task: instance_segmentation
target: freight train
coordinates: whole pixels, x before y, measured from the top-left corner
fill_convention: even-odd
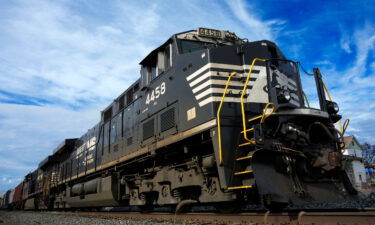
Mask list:
[[[39,166],[35,171],[26,175],[25,179],[14,191],[15,199],[6,203],[16,208],[39,209],[96,208],[106,206],[137,206],[143,209],[151,209],[156,206],[175,206],[189,200],[202,205],[213,205],[224,211],[233,210],[248,203],[258,203],[270,208],[282,207],[288,204],[303,204],[342,201],[356,196],[356,192],[343,168],[342,152],[344,147],[342,139],[343,131],[336,130],[335,125],[341,118],[337,104],[331,100],[318,68],[313,69],[319,108],[310,107],[302,88],[299,63],[287,59],[275,43],[265,40],[251,42],[231,32],[204,28],[174,34],[167,41],[147,55],[140,63],[140,78],[101,112],[101,120],[78,139],[65,139]],[[9,193],[3,196],[4,201],[9,199]]]

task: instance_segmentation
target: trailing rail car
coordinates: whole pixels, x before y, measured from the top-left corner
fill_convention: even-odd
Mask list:
[[[199,28],[198,29],[175,34],[160,46],[148,54],[140,63],[140,77],[105,109],[101,113],[101,120],[78,139],[66,139],[40,164],[38,170],[26,176],[25,208],[72,208],[112,206],[138,206],[147,210],[157,205],[175,206],[185,200],[193,200],[200,204],[214,205],[221,210],[234,209],[248,203],[261,203],[268,207],[281,207],[291,203],[298,204],[341,201],[356,194],[342,166],[343,131],[338,131],[334,126],[341,118],[337,104],[331,100],[322,79],[319,69],[314,69],[314,76],[320,108],[310,107],[303,91],[298,63],[287,59],[275,43],[266,40],[250,42],[228,31]]]
[[[21,182],[19,185],[18,184],[14,190],[14,195],[12,201],[12,208],[17,209],[22,209],[23,207],[23,202],[22,193],[24,185],[24,182]]]

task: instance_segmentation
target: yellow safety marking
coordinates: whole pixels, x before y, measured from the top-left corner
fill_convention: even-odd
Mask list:
[[[222,150],[221,135],[221,131],[220,116],[221,110],[227,91],[231,78],[237,74],[238,73],[234,72],[229,75],[223,94],[219,105],[219,107],[217,113],[217,120],[218,132],[218,136],[219,154],[219,165],[222,165],[223,160],[222,157]]]
[[[240,175],[244,174],[251,173],[254,171],[252,170],[247,170],[245,171],[235,172],[234,175]]]
[[[242,157],[235,159],[238,161],[252,158],[252,156],[246,156]]]
[[[243,189],[253,188],[252,187],[251,185],[250,185],[248,186],[241,186],[229,187],[226,189],[230,190]]]

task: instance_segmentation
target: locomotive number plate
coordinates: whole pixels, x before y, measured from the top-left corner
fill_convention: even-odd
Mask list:
[[[162,83],[158,86],[156,86],[156,88],[150,91],[151,92],[147,94],[146,100],[145,104],[147,105],[159,98],[162,94],[163,96],[166,90],[166,86],[164,81],[163,83]]]
[[[222,38],[222,34],[220,30],[217,30],[205,28],[198,28],[198,34],[201,36],[203,36],[215,38]]]

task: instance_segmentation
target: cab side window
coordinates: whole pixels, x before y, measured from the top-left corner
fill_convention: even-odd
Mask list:
[[[171,44],[168,44],[165,48],[158,52],[157,59],[157,76],[164,72],[165,71],[169,70],[172,66],[172,53]]]
[[[105,122],[104,129],[104,148],[109,146],[110,134],[110,124],[109,120],[106,124]]]
[[[117,139],[117,127],[116,127],[117,125],[116,120],[118,119],[114,118],[111,122],[110,140],[110,144],[113,144]]]
[[[165,69],[166,71],[170,69],[172,66],[172,54],[171,47],[172,49],[172,44],[170,44],[165,48],[164,55],[165,60],[164,61],[165,65]]]
[[[127,101],[127,105],[130,105],[133,101],[133,89],[130,89],[126,94],[127,98],[126,96]]]
[[[172,68],[173,62],[173,57],[172,59],[173,53],[172,44],[171,42],[167,44],[157,52],[155,52],[151,55],[146,58],[142,64],[141,71],[141,89],[143,90],[147,88],[151,82],[153,80],[157,77],[164,72],[170,70],[168,69]]]
[[[111,123],[110,140],[110,144],[112,144],[118,140],[122,135],[122,127],[121,129],[122,123],[122,113],[121,113],[116,116],[116,117],[112,119]]]

